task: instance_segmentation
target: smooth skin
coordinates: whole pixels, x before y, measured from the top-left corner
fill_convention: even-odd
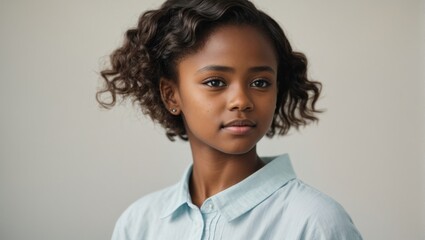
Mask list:
[[[190,191],[193,203],[199,207],[209,197],[241,181],[262,167],[263,165],[256,152],[256,145],[269,129],[275,112],[277,92],[277,57],[271,42],[264,33],[254,27],[242,25],[225,25],[213,31],[209,36],[200,50],[183,58],[177,65],[178,78],[176,82],[161,79],[161,91],[164,102],[169,109],[177,109],[176,115],[181,114],[183,118],[193,157],[193,171],[190,182]]]

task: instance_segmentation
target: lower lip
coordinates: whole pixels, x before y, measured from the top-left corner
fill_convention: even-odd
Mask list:
[[[230,127],[225,127],[222,129],[226,130],[226,131],[236,135],[243,135],[248,133],[254,128],[251,126],[228,126]]]

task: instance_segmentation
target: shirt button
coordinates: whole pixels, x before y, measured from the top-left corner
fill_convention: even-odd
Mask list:
[[[214,205],[211,203],[209,203],[208,208],[210,211],[214,209]]]

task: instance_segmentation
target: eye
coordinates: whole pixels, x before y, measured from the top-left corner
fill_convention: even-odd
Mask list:
[[[213,79],[208,79],[202,83],[208,86],[213,88],[222,87],[226,86],[226,83],[222,80],[215,78],[211,78]]]
[[[263,79],[256,79],[258,80],[254,80],[250,85],[251,87],[260,88],[265,88],[271,85],[272,84],[268,81]]]

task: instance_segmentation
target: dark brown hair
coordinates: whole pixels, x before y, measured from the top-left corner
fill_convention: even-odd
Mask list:
[[[148,115],[154,121],[160,123],[165,129],[168,137],[171,141],[177,136],[187,141],[186,131],[181,116],[174,116],[168,111],[161,98],[159,83],[161,78],[177,80],[176,64],[185,56],[198,50],[211,32],[219,26],[229,24],[240,24],[254,26],[268,36],[274,46],[278,60],[278,71],[277,75],[278,89],[276,108],[273,121],[267,136],[271,137],[276,134],[283,135],[287,133],[291,127],[298,128],[318,119],[315,115],[319,111],[314,107],[320,95],[321,87],[320,82],[310,81],[307,77],[307,60],[303,53],[293,51],[291,46],[282,29],[270,16],[259,10],[249,0],[168,0],[157,10],[151,10],[144,13],[139,19],[137,27],[127,30],[123,45],[114,51],[110,56],[110,67],[100,72],[105,84],[104,88],[98,91],[96,97],[98,102],[105,108],[110,108],[115,105],[118,96],[131,99],[140,106],[143,113]],[[111,97],[110,101],[101,100],[101,94],[109,93]]]

